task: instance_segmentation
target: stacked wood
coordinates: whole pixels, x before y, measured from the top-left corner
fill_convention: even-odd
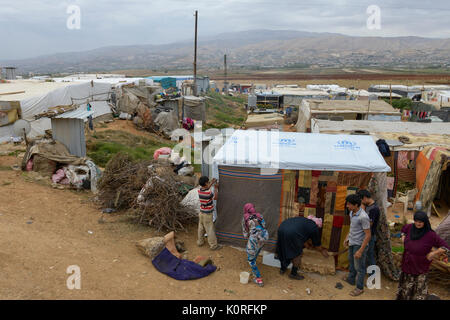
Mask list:
[[[58,106],[49,108],[47,111],[41,113],[34,116],[35,120],[45,117],[50,118],[52,118],[56,116],[67,112],[72,111],[78,108],[78,105],[62,105]]]

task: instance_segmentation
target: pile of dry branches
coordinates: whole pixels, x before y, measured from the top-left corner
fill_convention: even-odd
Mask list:
[[[131,207],[137,195],[149,177],[147,167],[152,161],[146,161],[134,162],[128,154],[118,153],[109,161],[98,183],[98,187],[99,191],[98,198],[103,207],[121,209],[127,209]]]
[[[148,161],[134,161],[126,154],[117,153],[108,163],[103,173],[98,185],[99,192],[98,197],[101,204],[105,207],[119,209],[131,209],[136,217],[139,223],[147,224],[159,230],[166,230],[173,231],[186,230],[184,225],[196,221],[197,216],[195,212],[181,205],[182,196],[179,191],[183,185],[169,164],[159,162],[154,160]]]
[[[151,175],[144,188],[134,203],[133,209],[140,223],[148,224],[158,230],[186,230],[185,225],[196,221],[197,215],[194,211],[179,204],[183,198],[180,193],[181,182],[176,181],[173,173],[169,170],[157,172],[157,169]]]
[[[428,274],[428,278],[430,282],[439,283],[448,287],[450,287],[450,264],[442,261],[436,261],[436,260],[432,262],[430,270]]]

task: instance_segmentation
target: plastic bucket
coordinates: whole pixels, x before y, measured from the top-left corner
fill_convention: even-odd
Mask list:
[[[240,283],[245,284],[247,284],[249,279],[250,274],[247,272],[241,272],[240,275]]]

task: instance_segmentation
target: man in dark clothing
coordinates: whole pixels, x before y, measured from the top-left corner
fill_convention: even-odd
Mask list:
[[[276,251],[277,257],[281,262],[280,274],[284,274],[289,264],[292,262],[293,266],[289,277],[293,279],[300,280],[305,278],[297,273],[301,262],[301,257],[304,246],[318,250],[326,257],[328,257],[328,252],[326,248],[321,247],[321,241],[318,228],[322,226],[322,219],[311,217],[307,218],[303,217],[294,217],[285,220],[281,223],[278,229]],[[311,239],[312,246],[307,242]]]
[[[369,247],[367,255],[367,266],[376,265],[375,252],[376,235],[376,231],[380,215],[380,210],[378,206],[375,201],[371,197],[370,191],[365,190],[359,190],[358,193],[361,199],[361,201],[365,208],[365,210],[368,215],[370,219],[371,231],[371,238],[369,243]]]

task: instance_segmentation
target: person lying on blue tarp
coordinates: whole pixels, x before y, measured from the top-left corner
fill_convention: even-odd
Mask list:
[[[211,264],[208,264],[204,267],[192,261],[181,259],[181,255],[178,251],[174,233],[173,231],[162,237],[156,237],[147,239],[140,241],[136,244],[139,249],[152,260],[152,263],[158,271],[178,280],[189,280],[202,278],[207,276],[211,273],[215,271],[217,267]]]

